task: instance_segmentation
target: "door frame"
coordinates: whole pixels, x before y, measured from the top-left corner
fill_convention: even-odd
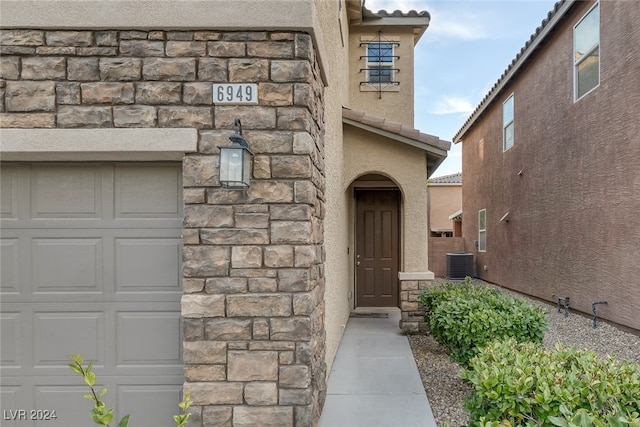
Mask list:
[[[402,192],[391,180],[383,183],[379,182],[372,186],[366,185],[362,186],[358,185],[353,187],[353,198],[354,202],[353,207],[353,247],[354,249],[352,257],[353,267],[353,287],[354,293],[353,304],[353,308],[364,307],[371,307],[373,306],[359,304],[358,269],[357,265],[359,220],[358,216],[359,210],[357,192],[377,192],[392,191],[397,194],[397,200],[395,210],[397,216],[396,223],[396,243],[395,258],[394,287],[395,292],[394,295],[395,302],[390,305],[384,305],[379,307],[400,307],[400,282],[398,277],[398,273],[401,269],[402,257],[402,226],[403,222],[402,211]]]

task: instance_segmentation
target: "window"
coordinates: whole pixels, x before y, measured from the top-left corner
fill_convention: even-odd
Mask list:
[[[381,83],[390,83],[394,81],[393,70],[394,66],[393,43],[369,43],[367,46],[367,61],[366,65],[367,71],[367,82],[376,84]]]
[[[511,148],[514,144],[514,95],[512,94],[503,104],[503,151],[506,151]]]
[[[479,210],[478,219],[478,250],[481,252],[486,252],[486,209]]]
[[[574,46],[573,50],[574,66],[574,88],[575,100],[579,99],[598,86],[600,78],[599,44],[600,40],[599,31],[599,4],[597,4],[574,26]]]

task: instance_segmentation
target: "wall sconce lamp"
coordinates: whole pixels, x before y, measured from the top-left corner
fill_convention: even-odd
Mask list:
[[[234,122],[235,132],[229,138],[232,144],[228,146],[222,146],[218,147],[220,151],[219,177],[221,185],[227,188],[234,188],[239,189],[249,187],[251,178],[251,165],[253,154],[249,149],[249,143],[246,138],[242,136],[242,127],[240,119],[236,118]]]

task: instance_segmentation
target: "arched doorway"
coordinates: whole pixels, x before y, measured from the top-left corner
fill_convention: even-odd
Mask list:
[[[355,210],[355,283],[356,307],[399,307],[399,297],[398,274],[400,262],[400,207],[401,195],[399,190],[392,181],[382,175],[367,175],[354,182]]]

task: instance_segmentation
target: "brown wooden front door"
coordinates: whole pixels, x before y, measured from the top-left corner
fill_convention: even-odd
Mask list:
[[[398,307],[399,224],[399,192],[395,189],[387,190],[356,190],[356,303],[358,307]]]

